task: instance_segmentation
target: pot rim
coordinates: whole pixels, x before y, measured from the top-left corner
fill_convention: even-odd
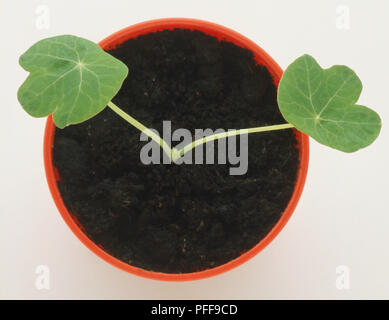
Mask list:
[[[302,192],[305,182],[308,168],[309,156],[309,139],[307,135],[294,129],[298,143],[300,162],[294,191],[281,217],[265,237],[252,248],[238,257],[222,265],[213,268],[195,272],[178,274],[174,273],[166,273],[150,271],[130,265],[110,255],[94,242],[84,233],[83,228],[74,215],[68,211],[62,199],[57,183],[59,179],[59,174],[52,161],[52,150],[54,143],[54,135],[56,128],[50,114],[47,118],[44,136],[44,166],[49,189],[59,212],[70,229],[85,246],[98,256],[115,267],[138,276],[150,279],[168,281],[189,281],[202,279],[218,275],[235,268],[251,259],[262,250],[279,234],[294,212]],[[186,18],[164,18],[139,23],[123,29],[107,37],[98,44],[104,49],[111,49],[130,38],[135,38],[141,35],[157,31],[176,28],[202,31],[221,40],[226,40],[252,51],[258,63],[266,66],[273,77],[277,86],[283,72],[279,66],[265,51],[252,41],[240,34],[226,27],[206,21]]]

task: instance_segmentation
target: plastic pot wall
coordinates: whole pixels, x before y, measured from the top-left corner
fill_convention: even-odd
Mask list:
[[[235,259],[215,268],[197,272],[180,274],[172,274],[148,271],[128,264],[110,255],[102,248],[89,239],[74,215],[68,211],[62,199],[57,183],[60,178],[57,170],[54,166],[52,160],[52,150],[54,142],[55,126],[50,115],[47,119],[44,140],[44,162],[47,180],[52,195],[58,210],[69,227],[82,243],[98,256],[114,266],[125,271],[145,278],[169,281],[185,281],[201,279],[217,275],[232,269],[251,259],[268,245],[279,233],[286,224],[295,209],[303,189],[307,173],[309,156],[309,140],[307,135],[295,130],[299,150],[300,162],[294,191],[290,200],[280,219],[265,237],[251,249]],[[258,63],[267,67],[277,86],[282,74],[282,70],[278,65],[266,52],[253,42],[231,29],[212,23],[199,20],[179,18],[169,18],[149,21],[133,25],[115,33],[98,43],[104,49],[110,49],[131,38],[135,38],[140,35],[163,30],[179,28],[184,29],[198,30],[222,40],[226,40],[252,51]]]

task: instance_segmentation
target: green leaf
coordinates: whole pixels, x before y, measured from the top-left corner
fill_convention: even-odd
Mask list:
[[[279,84],[278,93],[278,102],[280,110],[285,119],[292,124],[299,130],[305,132],[320,143],[345,152],[353,152],[369,145],[377,138],[381,128],[381,120],[377,113],[367,107],[356,104],[362,89],[362,83],[355,73],[349,67],[336,65],[328,69],[322,69],[312,56],[304,55],[292,63],[285,71]]]
[[[128,69],[126,65],[101,49],[97,44],[85,39],[69,35],[63,35],[42,40],[36,43],[21,56],[19,62],[22,67],[30,73],[26,80],[18,90],[18,99],[26,112],[35,117],[43,117],[53,113],[53,120],[59,128],[82,122],[92,117],[104,109],[109,101],[116,95],[128,73]]]

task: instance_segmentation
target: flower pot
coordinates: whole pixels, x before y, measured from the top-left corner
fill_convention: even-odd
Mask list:
[[[293,129],[298,143],[300,165],[298,169],[296,182],[293,193],[286,208],[278,221],[263,239],[252,248],[238,257],[222,265],[202,271],[178,274],[155,272],[133,266],[122,261],[109,254],[101,247],[88,238],[81,225],[73,214],[69,212],[63,201],[57,183],[61,178],[53,164],[53,156],[52,151],[54,143],[54,135],[56,128],[50,115],[46,124],[44,143],[44,162],[48,184],[57,207],[66,223],[78,238],[93,252],[104,260],[120,269],[136,275],[151,279],[170,281],[184,281],[201,279],[217,275],[232,269],[247,261],[267,246],[278,234],[285,225],[291,216],[301,195],[307,173],[309,154],[309,143],[308,136],[298,131]],[[124,29],[110,36],[99,43],[102,48],[108,50],[129,39],[153,32],[178,28],[185,29],[198,30],[222,40],[226,40],[253,52],[257,63],[266,66],[277,85],[282,75],[282,70],[269,55],[253,42],[236,32],[224,27],[208,22],[198,20],[178,18],[172,18],[149,21],[137,24]]]

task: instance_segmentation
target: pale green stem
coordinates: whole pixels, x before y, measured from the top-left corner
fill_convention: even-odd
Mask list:
[[[244,134],[269,131],[280,130],[286,129],[295,127],[289,123],[274,125],[245,129],[233,130],[225,132],[210,135],[206,137],[200,138],[185,146],[180,150],[171,147],[157,134],[126,113],[116,105],[110,101],[108,105],[112,110],[132,125],[158,143],[169,157],[174,162],[181,157],[186,153],[196,147],[202,144],[212,141],[233,136]]]
[[[178,152],[177,158],[171,159],[174,161],[181,157],[186,153],[192,149],[204,143],[220,139],[238,135],[251,133],[271,131],[291,128],[295,127],[289,123],[273,125],[268,126],[258,127],[246,129],[233,130],[219,133],[200,138],[185,146],[180,150]],[[173,152],[173,156],[175,155]]]
[[[160,145],[164,151],[169,157],[171,160],[172,158],[172,153],[173,151],[167,143],[157,134],[129,115],[112,102],[108,102],[108,107],[110,107],[113,111],[136,128],[148,136]]]

